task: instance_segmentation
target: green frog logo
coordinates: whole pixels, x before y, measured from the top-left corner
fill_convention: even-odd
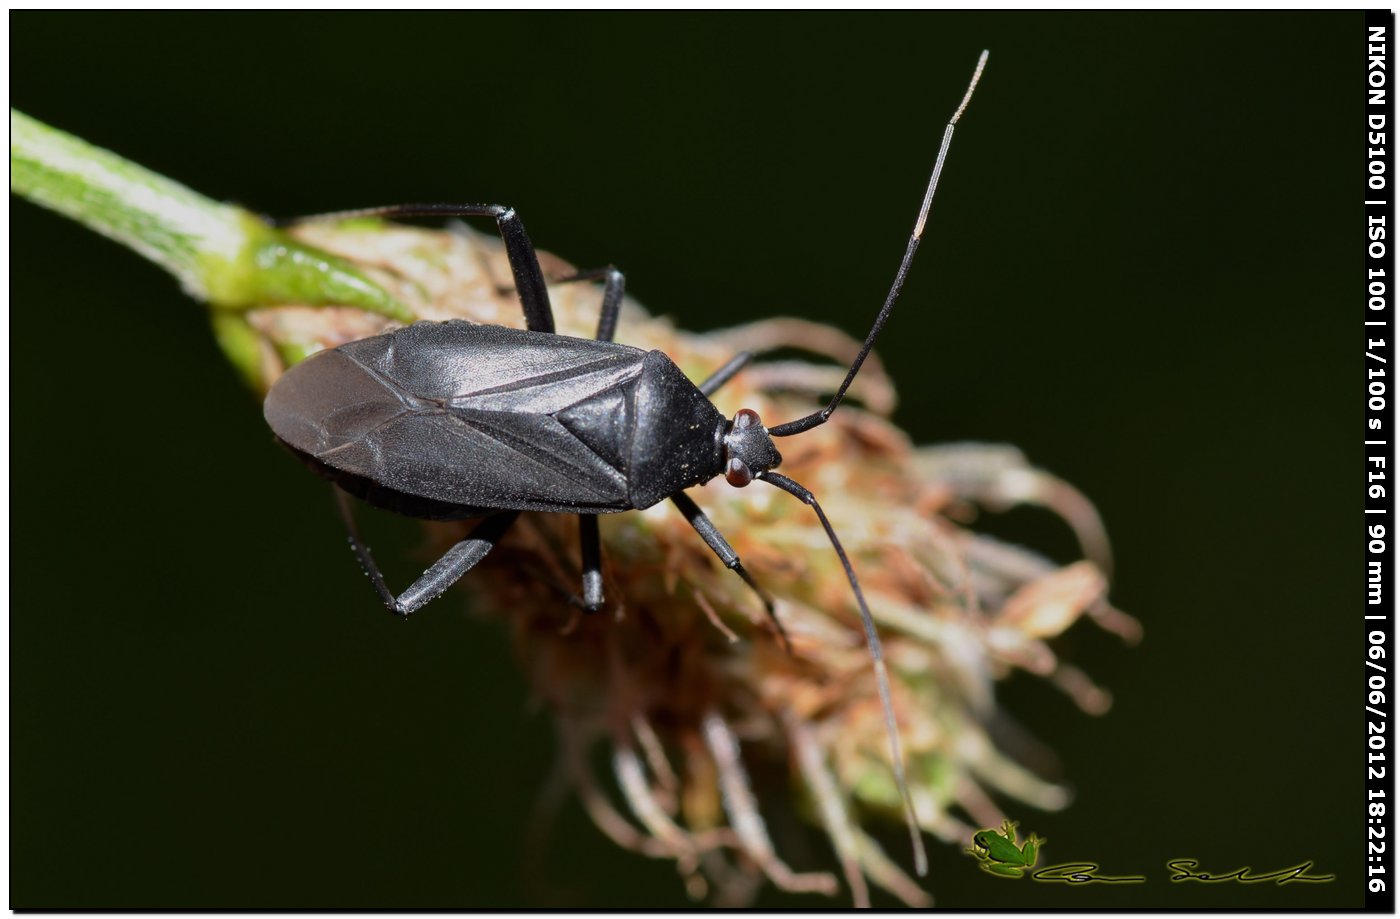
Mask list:
[[[1037,863],[1039,850],[1047,841],[1031,834],[1023,845],[1017,846],[1016,823],[1005,819],[1000,831],[982,830],[972,836],[972,846],[965,851],[979,859],[982,870],[999,877],[1018,878]]]

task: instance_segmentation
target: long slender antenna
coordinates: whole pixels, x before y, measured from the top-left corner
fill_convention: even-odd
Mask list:
[[[893,283],[870,331],[839,389],[825,408],[806,417],[769,428],[768,434],[777,437],[794,435],[823,424],[841,403],[848,388],[856,376],[884,326],[897,300],[921,240],[936,188],[944,166],[956,124],[965,112],[988,59],[989,52],[984,50],[979,58],[965,95],[945,129],[937,157],[921,206],[916,223]]]
[[[916,872],[920,877],[927,874],[927,858],[905,773],[902,746],[892,700],[889,677],[883,654],[882,644],[853,567],[833,528],[814,495],[798,482],[770,470],[758,473],[756,477],[784,490],[813,508],[825,530],[840,560],[859,606],[867,644],[872,661],[884,715],[892,758],[892,767],[902,801],[914,852]]]

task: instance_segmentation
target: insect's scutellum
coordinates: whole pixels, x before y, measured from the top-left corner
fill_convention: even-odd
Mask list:
[[[267,420],[283,443],[345,492],[387,509],[427,519],[485,519],[397,597],[391,592],[356,532],[347,501],[341,500],[352,547],[385,603],[398,614],[409,615],[436,597],[489,554],[523,511],[578,514],[583,565],[581,606],[592,612],[603,605],[598,515],[647,508],[668,498],[726,566],[740,575],[758,597],[785,645],[787,637],[770,598],[741,564],[738,554],[684,490],[722,474],[738,488],[760,478],[812,507],[838,557],[859,610],[882,707],[895,778],[911,837],[918,875],[927,874],[927,860],[905,771],[897,720],[881,642],[854,568],[817,498],[803,486],[773,470],[783,461],[771,439],[802,433],[825,423],[842,401],[891,315],[919,244],[956,124],[964,113],[988,58],[983,51],[962,101],[947,124],[912,234],[883,305],[835,395],[821,411],[768,429],[746,408],[727,423],[707,398],[750,360],[742,353],[697,386],[661,351],[645,352],[612,342],[625,281],[615,268],[579,273],[557,281],[605,280],[605,293],[595,341],[557,336],[547,285],[536,254],[515,209],[498,205],[402,205],[307,218],[461,216],[494,218],[505,246],[527,330],[453,322],[421,324],[318,353],[289,370],[270,391],[264,408]],[[464,477],[457,451],[471,449],[471,474]]]

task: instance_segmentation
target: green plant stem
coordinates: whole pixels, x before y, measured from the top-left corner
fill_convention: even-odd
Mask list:
[[[190,294],[217,309],[233,311],[288,304],[352,306],[406,322],[414,318],[410,310],[344,260],[299,243],[250,212],[206,198],[173,181],[11,109],[11,189],[15,193],[72,218],[139,253],[173,274]]]

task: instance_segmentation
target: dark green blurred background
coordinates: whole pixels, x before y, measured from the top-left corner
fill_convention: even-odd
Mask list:
[[[1013,442],[1098,502],[1121,563],[1114,601],[1146,623],[1146,643],[1133,650],[1085,625],[1067,635],[1065,652],[1117,695],[1109,715],[1090,719],[1041,681],[1020,676],[1001,687],[1002,703],[1058,752],[1077,801],[1058,815],[1006,803],[1027,829],[1049,838],[1046,860],[1098,859],[1107,873],[1150,875],[1141,888],[1066,887],[991,879],[957,848],[934,844],[930,885],[941,906],[1360,906],[1362,893],[1359,551],[1361,14],[551,15],[11,15],[13,105],[212,195],[281,216],[401,201],[501,201],[518,207],[538,244],[583,265],[618,263],[640,301],[696,330],[793,313],[864,334],[897,262],[942,128],[983,46],[993,51],[986,77],[956,140],[922,253],[880,354],[902,388],[898,420],[919,441]],[[203,313],[153,266],[69,222],[18,200],[11,204],[12,907],[249,907],[684,906],[674,868],[615,850],[570,803],[540,867],[529,868],[523,832],[555,750],[548,719],[534,713],[501,629],[471,618],[461,590],[406,627],[385,616],[353,564],[323,488],[273,444],[258,409],[214,348]],[[1284,868],[1311,858],[1332,885],[1169,885],[1164,861],[1186,855],[1217,871]],[[1068,560],[1074,545],[1048,516],[1022,511],[987,525]],[[415,526],[380,517],[371,522],[377,552],[401,581],[417,561]],[[817,833],[779,842],[804,867],[832,864]],[[891,851],[908,861],[898,826],[885,834]],[[763,905],[826,905],[767,893]]]

